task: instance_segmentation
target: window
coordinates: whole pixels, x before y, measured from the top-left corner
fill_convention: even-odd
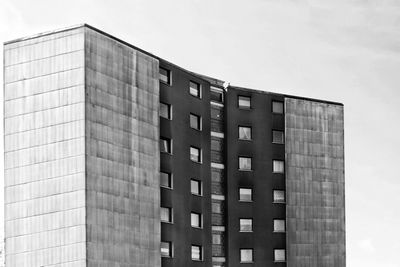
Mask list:
[[[159,70],[159,77],[160,81],[161,81],[165,83],[170,85],[171,83],[171,71],[162,67],[160,67]]]
[[[172,243],[170,242],[163,242],[162,240],[161,245],[161,256],[164,257],[172,257]]]
[[[161,207],[161,221],[163,222],[167,222],[171,223],[172,221],[172,209],[170,208],[165,207]]]
[[[223,92],[221,91],[222,92],[211,90],[210,93],[210,100],[213,101],[223,103]]]
[[[168,188],[172,188],[172,181],[171,174],[169,173],[164,172],[160,172],[160,186]]]
[[[201,162],[201,150],[198,148],[194,147],[190,147],[190,159],[195,162]]]
[[[252,159],[248,157],[239,157],[239,170],[246,170],[244,171],[251,170],[252,168],[252,163],[251,161]]]
[[[278,144],[284,144],[284,132],[282,131],[277,130],[273,130],[272,132],[273,140],[272,142]]]
[[[253,249],[240,249],[240,262],[245,263],[249,263],[253,262]]]
[[[249,127],[239,126],[239,139],[244,140],[250,140],[252,139],[251,128],[252,127]]]
[[[248,202],[252,201],[252,189],[246,188],[240,188],[239,191],[239,200],[242,201]]]
[[[274,261],[277,262],[282,262],[286,261],[285,249],[274,249]]]
[[[212,205],[212,213],[215,213],[220,214],[222,210],[221,204],[219,203],[213,202]]]
[[[215,244],[222,244],[222,239],[221,234],[214,233],[213,235],[212,233],[212,243]]]
[[[276,173],[284,173],[284,161],[280,160],[273,160],[273,172]]]
[[[274,232],[285,232],[285,220],[281,219],[275,219],[273,220],[274,226]]]
[[[252,219],[241,219],[239,220],[240,222],[240,232],[252,232]]]
[[[161,137],[160,138],[160,151],[166,153],[171,153],[172,149],[171,148],[171,140],[167,138]]]
[[[191,95],[196,97],[201,98],[201,91],[200,84],[192,81],[190,81],[190,89],[189,91]]]
[[[276,203],[285,203],[285,191],[283,190],[273,190],[273,202]]]
[[[202,259],[202,247],[197,245],[192,245],[191,250],[191,254],[192,260],[194,260],[201,261]]]
[[[171,105],[163,103],[160,103],[160,117],[162,117],[166,119],[170,119],[169,120],[172,118],[171,113],[172,113],[171,110]]]
[[[239,108],[250,109],[251,107],[251,99],[250,97],[242,96],[238,96],[238,104]]]
[[[190,127],[197,130],[201,130],[201,117],[197,115],[191,113],[190,116]]]
[[[272,112],[275,113],[279,114],[283,114],[284,108],[283,102],[276,101],[272,101]]]
[[[202,195],[202,190],[201,181],[197,180],[191,179],[191,193],[195,195]]]
[[[202,226],[202,218],[201,214],[193,212],[191,214],[191,226],[197,228],[201,228]]]

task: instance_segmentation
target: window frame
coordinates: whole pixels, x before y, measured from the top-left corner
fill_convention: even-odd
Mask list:
[[[202,181],[197,179],[192,178],[190,179],[190,183],[191,187],[190,185],[191,190],[190,190],[192,195],[198,196],[202,196],[203,194],[203,188]],[[192,182],[197,182],[198,184],[198,193],[194,193],[192,190]]]
[[[271,107],[271,112],[274,114],[284,114],[285,112],[284,102],[282,101],[276,100],[272,100]],[[276,112],[274,109],[274,103],[278,103],[282,105],[282,112]]]
[[[191,257],[192,261],[203,261],[203,247],[201,245],[197,245],[193,244],[191,246]],[[199,259],[194,258],[193,255],[193,248],[198,248],[199,250]]]
[[[242,233],[249,233],[253,232],[253,218],[239,218],[239,232]],[[242,225],[242,220],[243,221],[250,221],[250,230],[242,229],[242,226],[246,226],[247,225],[249,224],[244,224]]]
[[[163,153],[169,154],[172,155],[173,149],[173,140],[169,138],[165,137],[160,137],[160,142],[163,141],[167,141],[168,146],[168,150],[170,151],[161,151],[161,142],[160,145],[160,152]]]
[[[161,66],[159,66],[159,81],[163,83],[164,84],[171,86],[172,84],[172,72],[171,70]],[[167,76],[167,81],[162,80],[161,77],[162,74],[161,74],[160,70],[165,70],[167,73],[166,78]]]
[[[241,171],[251,171],[253,170],[252,161],[252,157],[246,156],[238,156],[238,170]],[[241,168],[240,163],[241,161],[240,160],[241,158],[246,159],[250,159],[250,169],[247,169]]]
[[[286,262],[287,260],[286,249],[280,248],[275,248],[273,251],[274,254],[273,255],[274,262]],[[283,251],[284,253],[284,259],[282,260],[277,260],[276,257],[276,251]]]
[[[251,96],[238,95],[237,100],[237,105],[239,109],[248,110],[250,110],[252,108],[251,101]],[[249,106],[244,106],[240,105],[241,100],[240,102],[241,97],[243,101],[246,97],[249,101]]]
[[[190,146],[189,152],[190,160],[193,162],[201,164],[202,162],[202,149],[194,146]],[[199,158],[198,161],[192,159],[192,149],[196,149],[199,153],[199,157],[198,155]]]
[[[202,99],[202,88],[201,84],[192,80],[190,80],[189,83],[189,94],[194,97],[200,99]],[[193,89],[197,90],[198,94],[192,94],[192,89]],[[196,88],[195,88],[190,85],[194,84],[198,87]]]
[[[286,192],[285,190],[277,189],[273,189],[273,203],[281,204],[285,204],[286,202]],[[282,201],[276,200],[275,195],[275,191],[278,192],[278,191],[283,192],[284,200]]]
[[[173,189],[173,177],[172,173],[164,171],[160,171],[160,187],[169,189]],[[169,185],[170,186],[166,186],[161,183],[161,176],[162,174],[166,174],[168,175]]]
[[[285,144],[285,132],[282,130],[273,129],[272,132],[272,143],[275,144]],[[274,132],[278,132],[282,134],[282,142],[276,142],[274,138]]]
[[[189,124],[190,128],[198,131],[202,131],[202,117],[199,115],[192,113],[190,113],[189,116]],[[197,120],[197,126],[196,128],[192,127],[191,121],[192,123],[192,117],[195,117]]]
[[[191,226],[192,228],[201,229],[203,228],[203,218],[202,213],[198,213],[198,212],[191,211]],[[199,221],[198,225],[194,225],[193,222],[193,217],[192,217],[193,215],[198,216],[198,223]]]
[[[254,249],[252,248],[240,248],[239,251],[239,257],[240,263],[254,263]],[[251,260],[249,261],[244,261],[242,258],[242,251],[247,251],[245,250],[251,251]]]
[[[286,233],[286,220],[284,219],[278,218],[274,218],[273,221],[273,232],[276,233]],[[278,221],[283,221],[284,229],[282,230],[276,230],[275,227],[275,222],[277,222]]]
[[[239,196],[238,198],[240,202],[253,202],[253,188],[241,187],[239,189]],[[244,190],[250,190],[250,200],[241,199],[241,195],[240,191],[243,189]]]
[[[272,173],[277,174],[284,174],[285,172],[285,162],[284,160],[274,159],[273,158],[272,165]],[[276,171],[275,168],[275,162],[282,162],[283,164],[283,171]]]
[[[165,207],[161,206],[160,208],[160,212],[162,208],[163,209],[167,209],[168,210],[168,214],[169,216],[168,220],[162,220],[161,212],[160,213],[160,221],[163,223],[168,223],[173,224],[173,209],[170,207]]]
[[[159,116],[162,118],[163,118],[167,120],[172,120],[172,106],[173,105],[169,104],[163,102],[160,102],[160,112]],[[161,115],[161,105],[163,105],[167,106],[168,112],[168,117],[165,117]]]
[[[173,243],[170,241],[161,241],[160,249],[161,257],[168,258],[173,258]],[[164,244],[168,244],[168,249],[169,251],[168,256],[163,254],[162,252],[161,252],[163,248],[162,247],[163,242]]]
[[[253,139],[252,131],[252,127],[250,126],[239,125],[238,128],[238,139],[244,141],[252,141]],[[240,129],[242,128],[246,128],[250,130],[250,138],[248,139],[245,138],[241,138],[240,133],[241,132]]]

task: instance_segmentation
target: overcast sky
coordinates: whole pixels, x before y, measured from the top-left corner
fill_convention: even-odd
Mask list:
[[[96,1],[78,0],[59,1],[49,0],[0,0],[0,42],[19,37],[82,23],[87,23],[187,69],[228,81],[232,84],[263,90],[342,102],[345,106],[346,208],[347,248],[347,262],[349,267],[400,267],[400,173],[397,168],[400,163],[400,0],[317,0],[313,1],[291,0],[163,0],[159,1],[145,0]]]

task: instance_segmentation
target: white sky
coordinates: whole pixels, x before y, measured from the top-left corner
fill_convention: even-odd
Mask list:
[[[400,108],[400,39],[400,1],[396,0],[229,0],[122,0],[118,1],[92,0],[73,0],[65,1],[43,0],[0,0],[0,42],[85,22],[187,69],[228,81],[232,84],[264,90],[343,102],[345,107],[347,263],[349,267],[399,267],[400,235],[400,176],[396,166],[400,163],[400,126],[399,122]]]

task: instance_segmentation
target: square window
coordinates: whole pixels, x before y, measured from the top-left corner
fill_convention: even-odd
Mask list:
[[[192,260],[201,261],[202,259],[202,247],[197,245],[192,245],[191,248],[191,254]]]
[[[170,173],[162,172],[160,172],[160,186],[168,188],[172,188],[172,178]]]
[[[248,109],[252,108],[251,107],[251,99],[250,97],[242,96],[238,96],[238,104],[239,108]]]
[[[191,179],[191,193],[195,195],[202,195],[202,190],[201,181],[193,179]]]
[[[272,112],[275,113],[279,114],[283,114],[284,110],[284,107],[283,102],[277,101],[272,101]]]
[[[280,160],[273,160],[273,172],[276,173],[284,173],[284,161]]]
[[[165,207],[161,207],[160,211],[161,213],[161,221],[164,222],[172,222],[172,209],[170,208]]]
[[[240,232],[252,232],[253,228],[252,230],[252,219],[240,219]]]
[[[249,263],[253,262],[253,249],[240,249],[240,262],[245,263]]]
[[[284,144],[284,132],[282,131],[277,130],[273,130],[272,132],[273,140],[272,142],[278,144]]]
[[[212,244],[218,244],[216,245],[222,244],[222,238],[221,234],[214,233],[213,235],[212,233]]]
[[[239,139],[244,140],[251,140],[252,138],[252,136],[251,127],[249,127],[239,126]]]
[[[189,90],[191,95],[196,97],[201,98],[201,89],[200,84],[192,81],[190,81],[190,90]]]
[[[274,226],[274,232],[285,232],[285,220],[283,219],[275,219],[273,220]]]
[[[240,188],[239,191],[239,200],[242,201],[251,202],[252,200],[252,189],[246,188]]]
[[[190,159],[195,162],[199,162],[200,164],[201,160],[201,150],[198,148],[194,147],[190,147]]]
[[[222,207],[220,203],[214,202],[212,204],[212,213],[214,213],[221,214],[222,210]]]
[[[159,67],[159,77],[160,81],[161,81],[169,85],[171,84],[171,71],[162,67]]]
[[[172,149],[171,148],[171,139],[166,138],[162,137],[160,137],[160,152],[167,153],[171,153]]]
[[[193,212],[191,214],[191,226],[197,228],[201,228],[202,226],[202,218],[201,214]]]
[[[197,130],[201,130],[201,117],[197,115],[191,113],[190,116],[190,127]]]
[[[163,103],[160,103],[160,117],[164,117],[163,118],[171,120],[172,116],[170,115],[172,114],[171,109],[171,105]]]
[[[252,170],[252,158],[248,157],[239,157],[239,170],[242,170],[247,171]]]
[[[285,249],[274,249],[274,261],[277,262],[282,262],[286,261]]]
[[[161,245],[161,256],[164,257],[172,257],[172,243],[170,242],[163,242],[162,240]]]
[[[285,203],[285,191],[283,190],[273,190],[273,202],[276,203]]]

